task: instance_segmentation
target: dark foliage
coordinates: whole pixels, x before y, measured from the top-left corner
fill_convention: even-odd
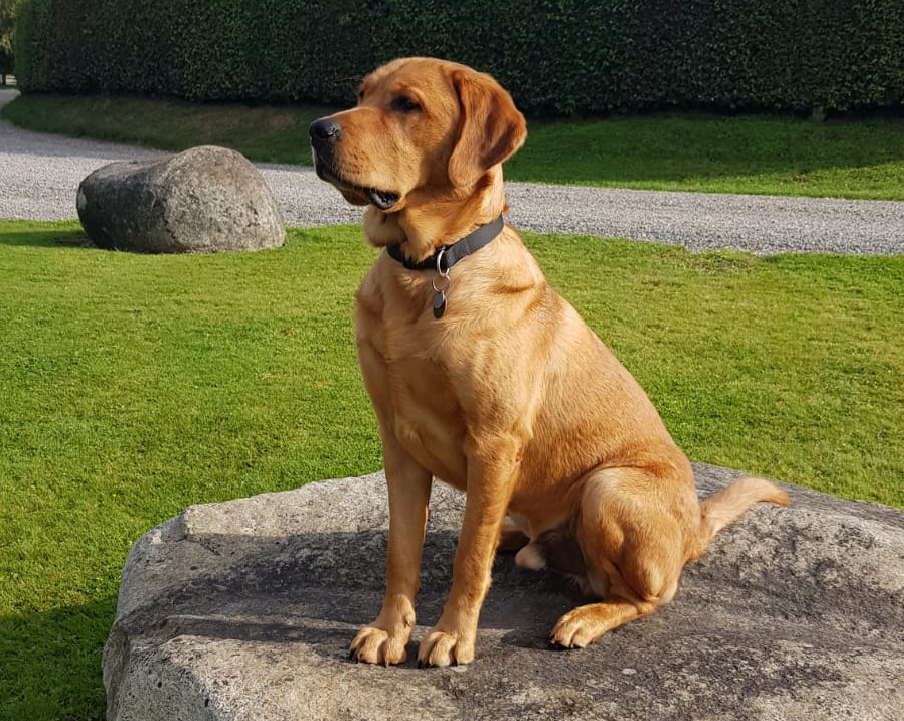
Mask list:
[[[18,16],[15,48],[19,85],[25,91],[138,93],[172,95],[198,100],[346,103],[363,73],[393,57],[412,54],[441,56],[464,62],[496,75],[526,112],[558,115],[674,107],[823,111],[902,106],[904,102],[904,2],[898,0],[524,0],[518,3],[488,3],[483,0],[257,0],[208,0],[24,0]]]

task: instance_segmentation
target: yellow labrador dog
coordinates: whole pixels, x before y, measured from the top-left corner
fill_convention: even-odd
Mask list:
[[[674,443],[644,391],[570,305],[552,290],[516,231],[502,220],[505,204],[501,164],[525,142],[527,124],[508,94],[493,78],[456,63],[426,58],[406,58],[387,63],[362,80],[355,107],[315,121],[310,129],[317,173],[353,204],[365,206],[363,227],[370,244],[384,248],[358,290],[355,317],[359,361],[381,430],[390,515],[385,594],[380,615],[353,638],[350,657],[363,663],[403,663],[412,628],[433,476],[468,494],[449,597],[435,628],[419,643],[418,665],[443,666],[473,661],[479,612],[491,581],[491,567],[498,547],[517,550],[516,563],[530,569],[553,568],[576,577],[586,591],[602,599],[567,612],[552,628],[551,643],[563,647],[583,647],[618,625],[649,614],[673,597],[684,565],[702,554],[712,536],[758,501],[787,505],[787,495],[765,479],[744,478],[702,503],[697,500],[690,462]]]

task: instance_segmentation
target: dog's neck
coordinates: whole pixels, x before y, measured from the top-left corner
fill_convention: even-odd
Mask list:
[[[385,213],[370,205],[366,210],[363,221],[364,233],[373,246],[400,245],[405,256],[415,263],[429,257],[441,246],[449,245],[466,236],[480,226],[493,222],[505,209],[505,200],[501,166],[495,166],[484,174],[474,187],[464,192],[464,201],[461,193],[438,199],[432,195],[427,203],[418,203],[419,191],[415,190],[405,199],[405,205],[398,211]]]

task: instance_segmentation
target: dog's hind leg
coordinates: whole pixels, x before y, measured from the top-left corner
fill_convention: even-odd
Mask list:
[[[587,564],[587,581],[594,592],[605,597],[603,601],[578,607],[562,616],[553,628],[550,639],[551,644],[562,647],[584,647],[608,631],[631,620],[651,614],[658,606],[671,600],[687,557],[685,528],[695,528],[700,519],[692,481],[689,485],[681,477],[682,469],[662,465],[656,470],[633,467],[604,469],[594,472],[587,480],[578,517],[577,536]],[[664,468],[674,473],[673,477],[662,477]]]
[[[511,517],[507,516],[503,523],[497,548],[497,553],[516,553],[528,544],[530,540],[521,528]]]

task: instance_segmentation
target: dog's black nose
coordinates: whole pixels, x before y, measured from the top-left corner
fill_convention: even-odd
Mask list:
[[[335,141],[341,136],[341,126],[333,119],[327,117],[316,120],[310,125],[309,132],[312,140],[328,140]]]

